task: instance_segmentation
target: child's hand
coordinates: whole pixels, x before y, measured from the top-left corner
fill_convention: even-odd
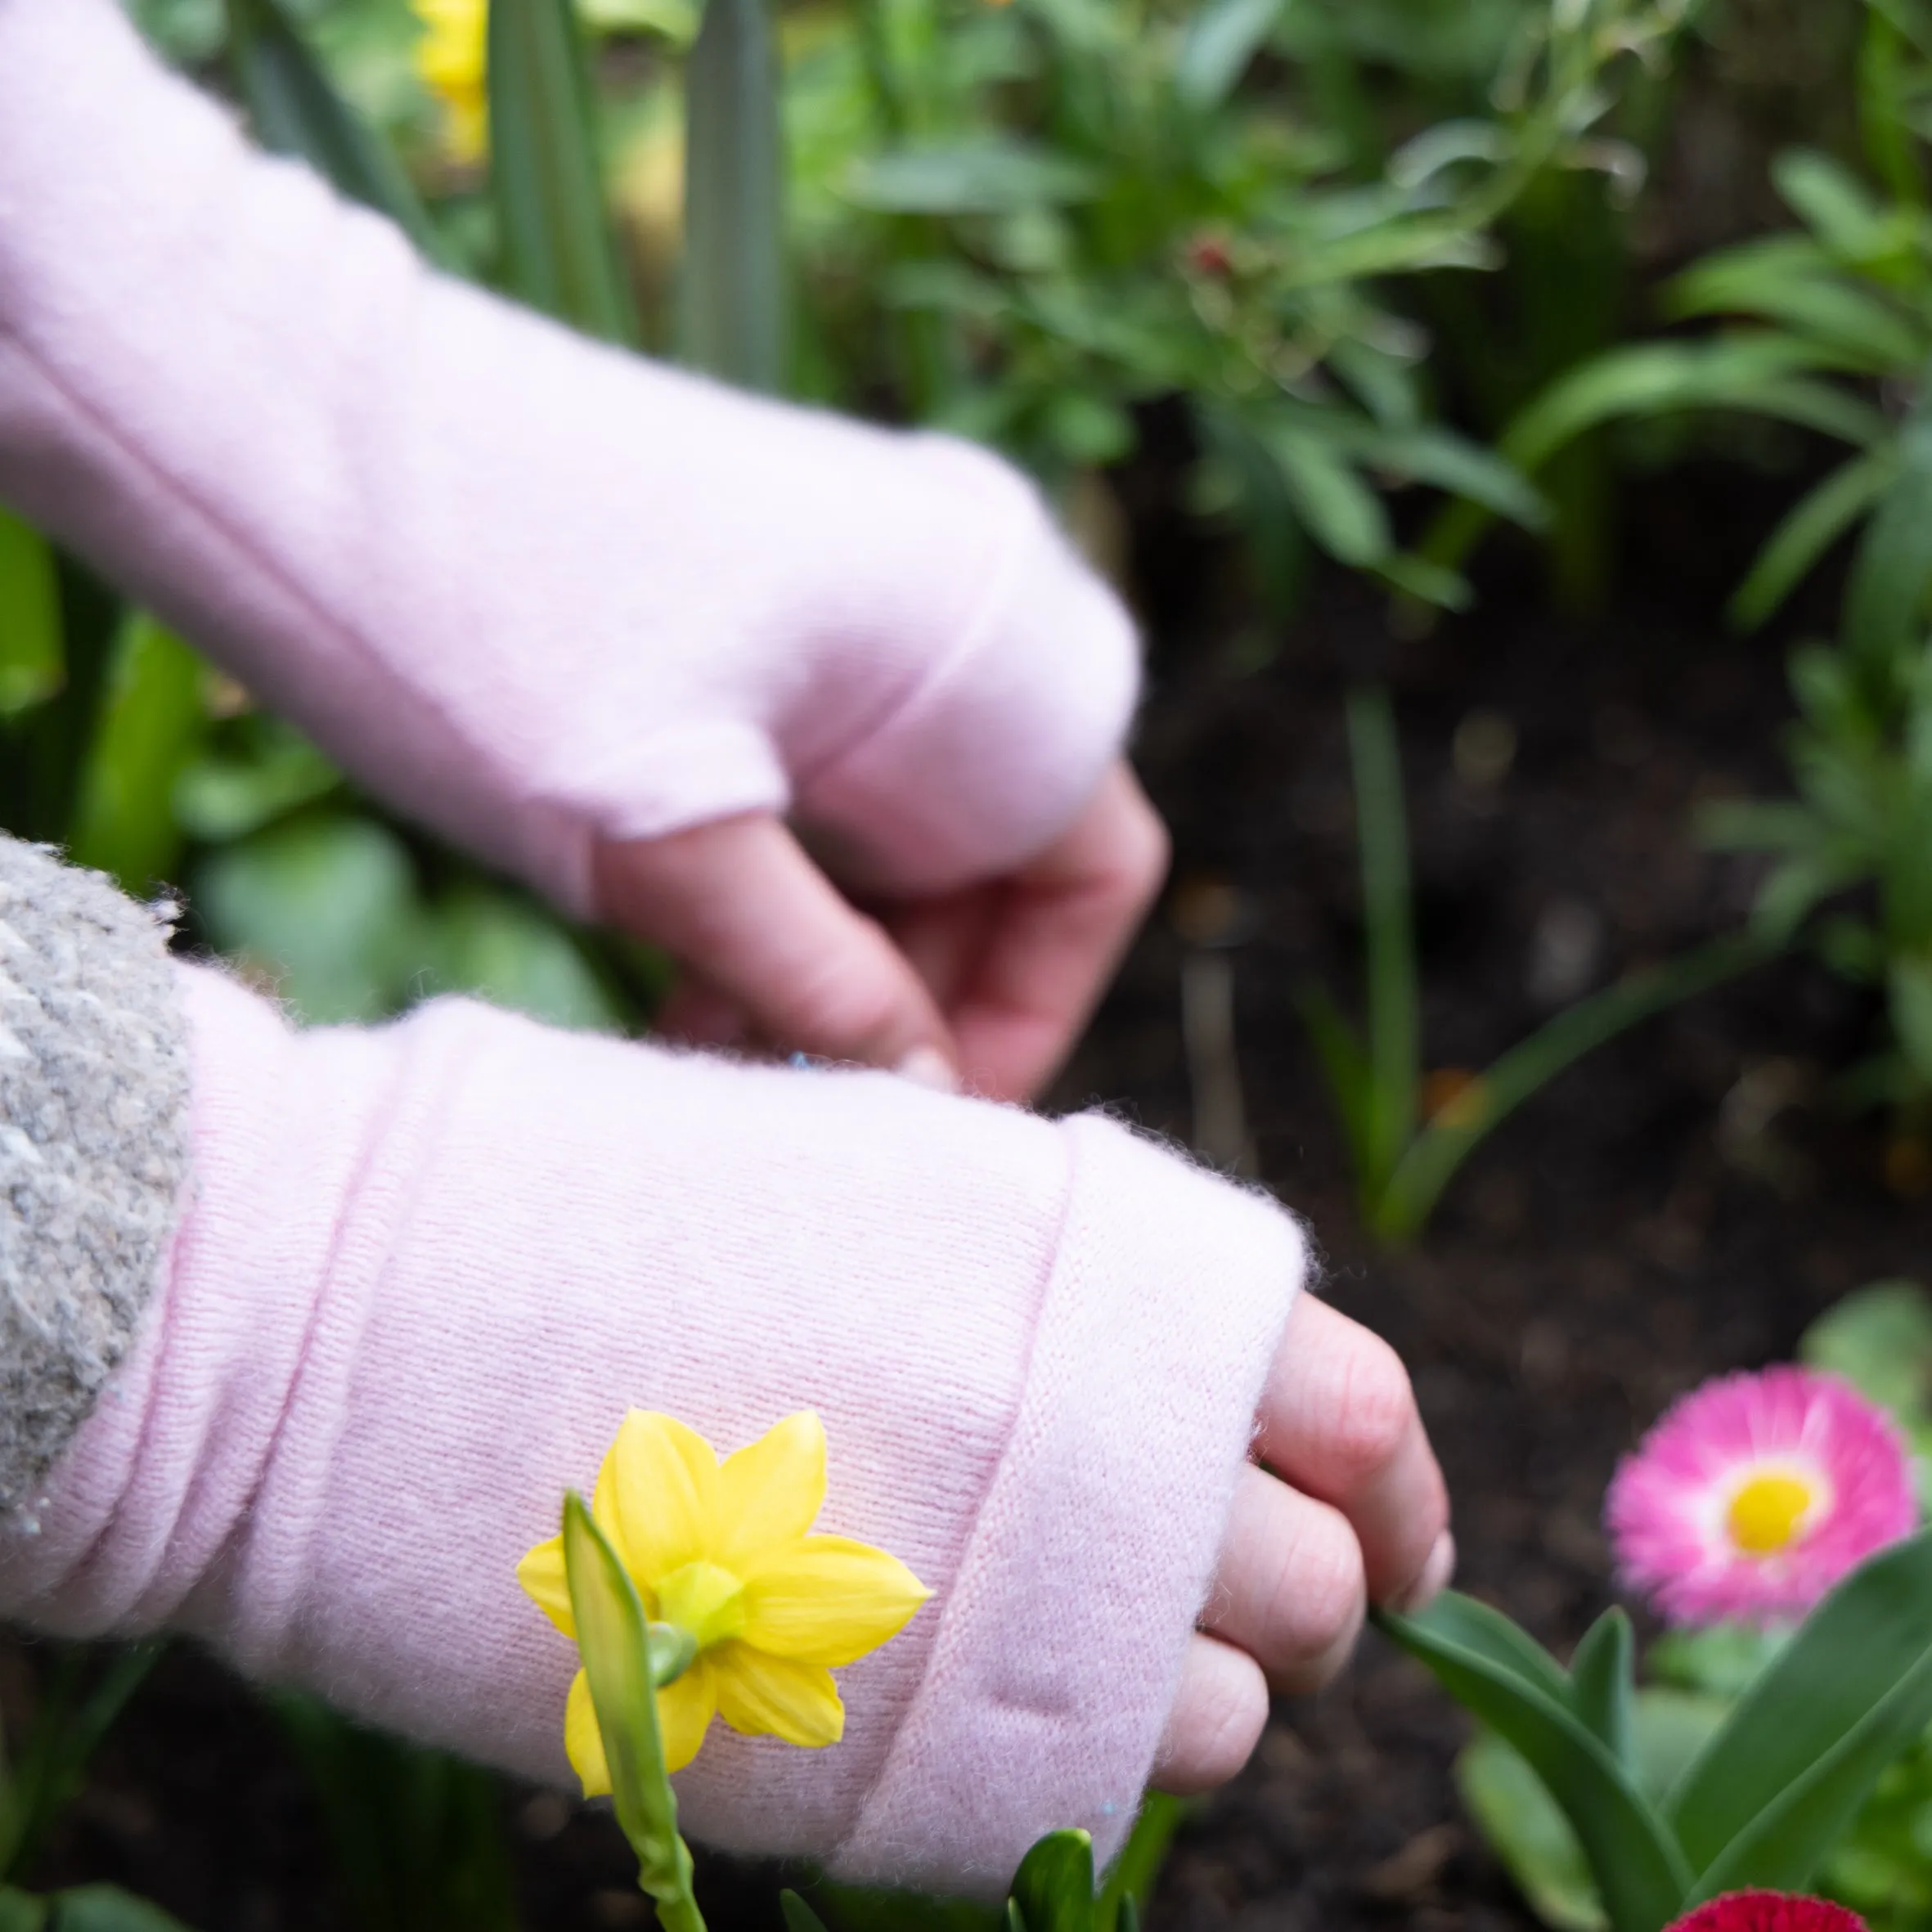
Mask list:
[[[599,908],[608,919],[671,949],[688,972],[663,1020],[666,1031],[699,1044],[735,1045],[755,1037],[777,1047],[876,1066],[1001,1099],[1022,1099],[1039,1091],[1067,1053],[1165,874],[1166,837],[1128,766],[1112,766],[1074,825],[1036,858],[1003,877],[946,894],[857,909],[782,821],[767,813],[739,815],[658,839],[602,844],[595,858]]]
[[[390,227],[340,202],[308,170],[251,153],[224,112],[157,68],[111,0],[0,7],[0,495],[97,563],[388,799],[584,916],[613,915],[671,944],[696,976],[682,1021],[702,1037],[742,1024],[781,1046],[927,1071],[1009,1097],[1036,1088],[1057,1062],[1159,871],[1161,835],[1117,760],[1136,698],[1137,649],[1126,612],[1063,538],[1036,489],[1005,462],[950,437],[890,433],[739,393],[598,344],[426,268]],[[887,939],[854,916],[841,893],[881,912]]]
[[[1293,1308],[1261,1400],[1256,1448],[1261,1465],[1244,1471],[1233,1498],[1210,1602],[1184,1662],[1181,1683],[1156,1763],[1155,1782],[1180,1795],[1209,1789],[1235,1774],[1250,1756],[1269,1715],[1269,1692],[1307,1693],[1329,1681],[1349,1659],[1370,1601],[1413,1611],[1434,1597],[1449,1581],[1455,1561],[1445,1485],[1400,1359],[1380,1338],[1305,1294]]]

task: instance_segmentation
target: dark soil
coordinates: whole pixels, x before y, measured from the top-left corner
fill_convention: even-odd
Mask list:
[[[1395,693],[1410,793],[1429,1064],[1476,1069],[1570,997],[1736,923],[1750,900],[1750,865],[1701,854],[1689,820],[1701,801],[1778,789],[1777,733],[1786,715],[1779,643],[1729,638],[1713,613],[1768,517],[1729,472],[1686,470],[1643,492],[1615,616],[1585,622],[1544,615],[1539,587],[1499,576],[1476,613],[1427,637],[1395,641],[1373,593],[1334,581],[1278,641],[1202,604],[1228,560],[1157,523],[1139,534],[1164,568],[1145,586],[1160,648],[1140,761],[1176,835],[1179,898],[1143,938],[1058,1094],[1067,1105],[1099,1098],[1181,1139],[1193,1126],[1178,989],[1189,943],[1213,927],[1233,971],[1239,1068],[1260,1175],[1310,1220],[1327,1252],[1330,1297],[1391,1339],[1408,1359],[1455,1494],[1463,1582],[1565,1648],[1606,1600],[1607,1567],[1597,1507],[1615,1458],[1669,1400],[1710,1372],[1781,1356],[1817,1311],[1862,1282],[1921,1268],[1932,1221],[1909,1188],[1929,1163],[1834,1107],[1831,1078],[1870,1046],[1874,1016],[1863,1000],[1802,959],[1765,968],[1601,1050],[1536,1098],[1471,1159],[1417,1251],[1380,1254],[1360,1236],[1339,1135],[1295,1010],[1296,987],[1312,973],[1351,1004],[1359,975],[1350,789],[1340,707],[1352,681],[1386,675]],[[1348,1678],[1320,1698],[1284,1705],[1249,1772],[1188,1825],[1157,1895],[1154,1927],[1491,1931],[1531,1923],[1462,1820],[1449,1775],[1464,1722],[1421,1672],[1372,1637]],[[308,1792],[272,1721],[249,1695],[185,1648],[166,1660],[109,1744],[39,1876],[49,1883],[112,1877],[156,1898],[204,1932],[273,1932],[351,1925]],[[622,1849],[607,1821],[514,1793],[505,1803],[531,1929],[641,1924]],[[776,1927],[770,1874],[707,1867],[715,1923]],[[17,1712],[36,1660],[16,1655],[9,1703]]]

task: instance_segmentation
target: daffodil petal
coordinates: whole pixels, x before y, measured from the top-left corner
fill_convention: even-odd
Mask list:
[[[563,1542],[560,1535],[533,1548],[520,1561],[517,1569],[518,1581],[548,1618],[564,1636],[575,1638],[574,1618],[568,1587]]]
[[[566,1705],[564,1740],[568,1756],[582,1785],[582,1794],[586,1799],[609,1794],[612,1788],[604,1750],[586,1671],[579,1669],[571,1684]]]
[[[673,1773],[686,1767],[697,1755],[717,1707],[717,1692],[708,1661],[699,1658],[685,1674],[658,1692],[658,1715],[667,1771]],[[609,1794],[612,1787],[606,1756],[586,1672],[579,1670],[571,1685],[565,1712],[565,1745],[567,1754],[582,1784],[586,1799]]]
[[[823,1505],[826,1484],[826,1440],[822,1423],[816,1413],[806,1409],[784,1418],[757,1441],[729,1455],[720,1467],[718,1491],[723,1534],[715,1561],[741,1575],[771,1554],[804,1538]]]
[[[715,1680],[719,1713],[733,1729],[747,1735],[772,1734],[795,1746],[812,1749],[837,1742],[843,1733],[844,1710],[836,1685],[827,1669],[772,1655],[735,1640],[708,1653]]]
[[[601,1468],[593,1504],[594,1513],[636,1581],[646,1587],[668,1573],[708,1556],[717,1513],[719,1473],[715,1453],[703,1438],[672,1417],[634,1409],[627,1414]]]
[[[810,1536],[768,1558],[744,1578],[743,1641],[769,1654],[814,1666],[838,1666],[854,1660],[893,1638],[932,1593],[904,1564],[885,1551],[841,1536]]]
[[[658,1715],[667,1771],[674,1773],[689,1764],[698,1754],[719,1704],[717,1676],[708,1657],[699,1657],[685,1673],[658,1692]]]

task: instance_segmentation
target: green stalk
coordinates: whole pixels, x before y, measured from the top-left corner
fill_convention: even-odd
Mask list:
[[[525,302],[593,335],[627,345],[636,342],[636,321],[605,210],[588,73],[571,0],[492,0],[488,17],[487,67],[492,182],[501,224],[510,290]]]
[[[689,364],[742,387],[776,394],[785,386],[787,333],[784,254],[784,163],[780,104],[780,63],[766,0],[708,0],[686,74],[685,246],[680,279],[680,351]]]
[[[657,1717],[656,1687],[691,1660],[688,1636],[681,1649],[675,1633],[649,1624],[636,1587],[580,1495],[566,1494],[563,1529],[567,1578],[578,1646],[607,1759],[618,1820],[640,1862],[640,1886],[653,1898],[663,1932],[706,1932],[694,1894],[691,1856],[676,1827],[676,1797],[669,1781]]]
[[[1781,949],[1755,935],[1720,938],[1578,1002],[1505,1054],[1414,1139],[1396,1166],[1371,1216],[1375,1233],[1391,1242],[1405,1242],[1420,1232],[1447,1183],[1475,1147],[1508,1115],[1581,1055],[1648,1018],[1763,963]]]
[[[1366,950],[1368,1085],[1363,1117],[1361,1187],[1365,1206],[1373,1215],[1416,1131],[1420,1076],[1419,1007],[1412,914],[1410,872],[1398,740],[1387,692],[1378,685],[1359,690],[1349,696],[1346,716],[1355,793]]]

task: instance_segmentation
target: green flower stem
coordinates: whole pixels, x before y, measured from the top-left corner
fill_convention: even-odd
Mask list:
[[[690,1632],[648,1624],[635,1585],[581,1497],[573,1490],[565,1498],[563,1533],[566,1574],[580,1652],[608,1761],[617,1817],[639,1861],[639,1885],[654,1900],[664,1932],[706,1932],[694,1894],[692,1858],[676,1827],[676,1801],[665,1764],[657,1715],[656,1688],[687,1669],[697,1647]]]

